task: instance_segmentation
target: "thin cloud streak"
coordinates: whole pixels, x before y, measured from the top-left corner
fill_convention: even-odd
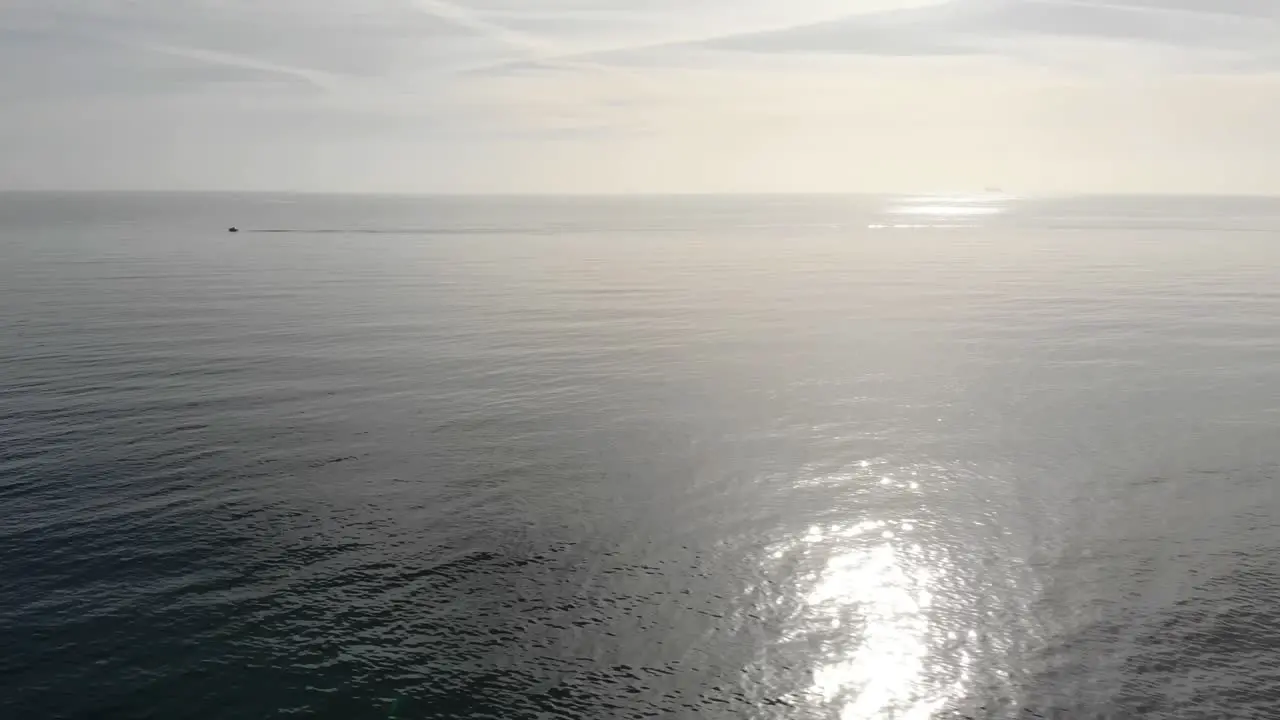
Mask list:
[[[198,48],[173,46],[147,43],[137,45],[141,50],[207,63],[212,65],[250,70],[281,77],[327,92],[336,92],[342,88],[340,78],[334,74],[315,69],[293,67],[256,58]]]
[[[840,52],[902,56],[926,54],[1001,54],[1018,43],[1067,38],[1082,40],[1122,40],[1157,43],[1189,49],[1224,48],[1251,55],[1267,50],[1280,38],[1280,28],[1274,22],[1219,8],[1210,12],[1183,7],[1169,9],[1129,3],[1080,0],[957,0],[942,6],[886,13],[863,17],[848,17],[768,32],[744,34],[719,39],[714,45],[728,49],[759,52]]]

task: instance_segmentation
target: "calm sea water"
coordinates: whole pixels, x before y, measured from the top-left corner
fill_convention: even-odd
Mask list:
[[[1148,198],[962,203],[953,198],[452,199],[188,195],[2,195],[0,206],[0,716],[6,718],[948,718],[1278,718],[1280,713],[1280,200]]]

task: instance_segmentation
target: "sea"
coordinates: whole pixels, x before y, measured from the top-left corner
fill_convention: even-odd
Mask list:
[[[1228,719],[1280,717],[1280,200],[1248,197],[1018,197],[994,194],[898,196],[440,197],[196,194],[9,193],[0,195],[0,719],[330,718],[343,720],[672,718],[742,720]]]

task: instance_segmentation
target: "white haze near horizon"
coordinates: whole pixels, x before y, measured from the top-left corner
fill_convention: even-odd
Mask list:
[[[1016,192],[1119,192],[1280,193],[1280,1],[1258,0],[272,0],[4,0],[0,10],[0,188],[293,190],[355,192],[904,192],[1000,186]]]

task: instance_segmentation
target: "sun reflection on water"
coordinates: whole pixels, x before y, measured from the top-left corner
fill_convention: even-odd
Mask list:
[[[871,229],[951,229],[979,227],[981,218],[993,218],[1008,212],[1016,198],[998,191],[971,195],[927,195],[902,197],[890,202],[881,212],[886,216],[884,221],[867,225]]]
[[[912,524],[868,521],[845,527],[811,528],[802,541],[808,546],[833,545],[838,548],[828,560],[805,600],[816,624],[823,626],[824,635],[835,638],[825,650],[829,658],[814,670],[811,691],[837,711],[841,720],[878,720],[883,718],[926,720],[944,708],[963,689],[965,673],[951,674],[952,682],[940,684],[931,672],[931,609],[935,598],[932,589],[943,580],[938,569],[924,562],[922,547],[903,542],[898,533],[913,530]]]

